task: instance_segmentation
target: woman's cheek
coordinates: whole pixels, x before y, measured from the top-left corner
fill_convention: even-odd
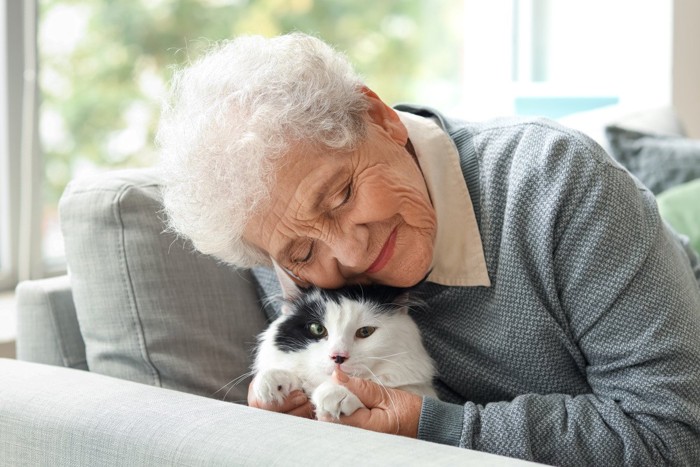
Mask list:
[[[378,180],[374,180],[364,184],[362,191],[358,193],[357,208],[364,213],[368,217],[368,221],[381,221],[394,216],[398,213],[400,202],[399,203],[400,196],[398,192],[399,188],[386,183],[382,183]]]
[[[387,169],[380,171],[381,165],[365,172],[357,186],[357,192],[358,196],[356,210],[362,212],[367,218],[364,222],[377,221],[382,221],[397,215],[401,216],[407,224],[423,229],[428,228],[435,224],[435,214],[421,175],[416,178]],[[390,178],[387,174],[395,176]]]

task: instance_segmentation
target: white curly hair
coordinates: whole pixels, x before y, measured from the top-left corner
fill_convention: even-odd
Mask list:
[[[268,198],[274,184],[275,168],[292,146],[299,143],[336,150],[351,150],[366,134],[365,116],[368,106],[361,80],[345,57],[317,38],[299,32],[272,38],[245,36],[217,44],[200,59],[175,73],[168,98],[164,105],[156,138],[161,154],[162,190],[167,229],[191,241],[196,249],[238,267],[270,264],[267,256],[244,240],[243,231],[250,217]]]

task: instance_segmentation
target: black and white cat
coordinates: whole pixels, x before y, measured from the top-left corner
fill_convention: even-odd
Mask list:
[[[262,402],[281,402],[292,390],[301,389],[310,397],[316,411],[317,418],[347,415],[364,406],[357,397],[344,387],[332,382],[332,372],[338,367],[348,375],[371,380],[386,387],[403,389],[417,394],[436,396],[431,383],[435,374],[435,366],[425,349],[417,326],[408,314],[408,298],[405,290],[386,286],[351,286],[335,290],[299,289],[286,275],[278,270],[284,298],[282,313],[259,337],[259,343],[253,369],[255,376],[252,389],[256,398]]]

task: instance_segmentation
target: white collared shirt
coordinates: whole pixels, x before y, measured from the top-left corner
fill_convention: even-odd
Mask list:
[[[437,228],[431,272],[428,277],[428,281],[447,286],[490,286],[481,239],[472,203],[461,168],[459,154],[455,145],[446,132],[432,120],[401,111],[396,112],[407,129],[426,183],[437,218]]]

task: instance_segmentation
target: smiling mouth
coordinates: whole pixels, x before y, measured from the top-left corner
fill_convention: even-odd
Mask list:
[[[387,240],[379,254],[375,260],[365,272],[369,274],[375,273],[381,270],[388,263],[391,258],[393,254],[396,241],[397,233],[397,227],[395,227],[390,234]]]

